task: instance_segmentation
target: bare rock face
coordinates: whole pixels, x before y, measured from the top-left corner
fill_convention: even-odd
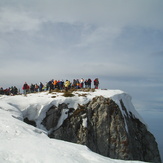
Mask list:
[[[81,144],[85,145],[93,151],[102,155],[116,159],[131,160],[137,160],[150,162],[161,163],[160,157],[157,144],[154,137],[147,129],[145,125],[130,112],[128,112],[124,105],[122,100],[120,101],[121,107],[126,114],[122,114],[122,112],[118,105],[112,100],[108,98],[104,98],[103,96],[99,96],[92,99],[88,104],[82,105],[78,105],[77,110],[69,109],[67,104],[62,104],[57,107],[55,106],[49,109],[45,118],[42,123],[48,130],[51,130],[49,137],[53,138]],[[61,112],[66,109],[67,118],[63,122],[59,128],[56,127],[61,116]]]
[[[63,109],[67,109],[68,107],[67,105],[63,103],[64,104],[59,104],[58,107],[54,106],[50,107],[50,108],[46,114],[46,116],[42,122],[42,124],[47,128],[45,129],[49,130],[56,127],[60,118],[61,114]]]

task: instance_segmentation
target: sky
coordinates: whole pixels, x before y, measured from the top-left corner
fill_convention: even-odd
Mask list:
[[[52,79],[73,79],[82,78],[86,79],[90,77],[93,81],[97,76],[100,81],[100,88],[113,89],[120,89],[130,94],[133,98],[133,103],[138,110],[156,110],[163,115],[163,23],[162,19],[163,13],[163,0],[157,0],[104,0],[45,0],[0,0],[0,86],[4,87],[15,86],[21,88],[24,82],[30,83],[39,83],[40,81],[44,83]]]

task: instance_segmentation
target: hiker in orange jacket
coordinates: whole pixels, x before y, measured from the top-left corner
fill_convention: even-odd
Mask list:
[[[57,80],[54,80],[53,85],[54,85],[54,89],[57,88]]]

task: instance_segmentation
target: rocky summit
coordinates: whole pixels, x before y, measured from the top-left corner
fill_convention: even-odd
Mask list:
[[[64,97],[68,99],[68,100],[62,101],[62,103],[52,105],[47,109],[46,114],[41,123],[49,132],[49,137],[66,141],[80,144],[85,145],[91,150],[104,156],[116,159],[129,160],[137,160],[149,162],[161,163],[159,152],[156,140],[152,134],[147,128],[143,121],[139,116],[132,104],[130,100],[130,96],[124,93],[117,94],[107,98],[106,92],[104,95],[96,92],[96,94],[86,102],[82,103],[78,103],[81,97],[87,99],[90,94],[78,93],[74,94],[75,97]],[[76,107],[74,108],[70,105],[71,101],[76,102]],[[65,102],[69,100],[69,104]]]

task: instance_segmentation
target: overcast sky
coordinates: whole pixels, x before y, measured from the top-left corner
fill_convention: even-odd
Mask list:
[[[163,1],[159,0],[99,0],[16,0],[0,0],[0,86],[7,87],[14,85],[20,87],[24,82],[33,83],[45,82],[51,79],[58,79],[91,78],[100,77],[100,88],[117,89],[121,89],[128,92],[134,99],[139,101],[140,108],[146,108],[145,103],[152,100],[158,108],[162,107],[163,93]],[[145,99],[136,99],[141,96],[149,96]]]

